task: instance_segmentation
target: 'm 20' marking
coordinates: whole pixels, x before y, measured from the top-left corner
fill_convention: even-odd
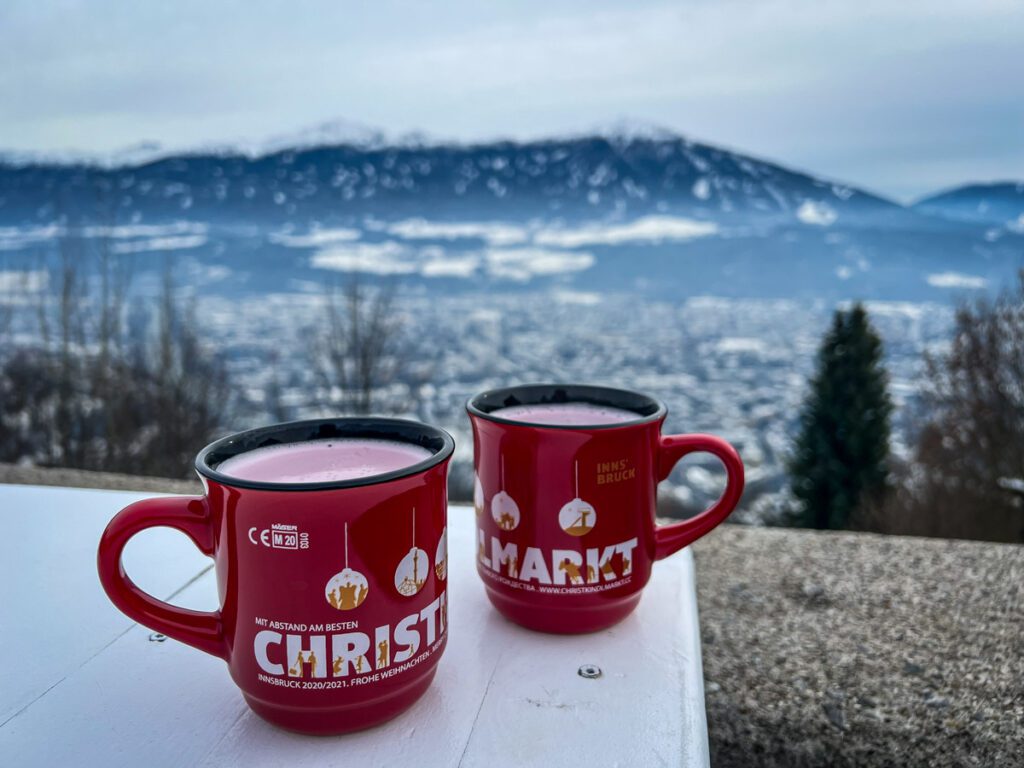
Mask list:
[[[269,528],[260,529],[255,526],[248,529],[248,538],[252,544],[265,546],[270,548],[290,550],[309,549],[309,535],[305,532],[300,532],[296,525],[274,524]]]

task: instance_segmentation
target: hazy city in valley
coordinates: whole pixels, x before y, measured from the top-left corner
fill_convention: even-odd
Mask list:
[[[916,429],[915,402],[924,378],[924,353],[947,345],[956,301],[1012,285],[1024,251],[1024,184],[966,185],[908,205],[658,129],[627,124],[604,132],[534,141],[468,144],[390,139],[331,125],[273,146],[92,158],[5,157],[0,162],[0,289],[15,308],[12,339],[29,346],[40,338],[38,303],[56,312],[67,263],[81,266],[84,302],[94,301],[102,283],[95,264],[115,265],[130,277],[127,294],[152,307],[168,275],[195,315],[203,346],[225,361],[231,384],[230,429],[339,411],[314,361],[316,341],[327,324],[327,296],[357,282],[368,298],[387,293],[397,331],[392,375],[375,383],[374,410],[408,415],[449,428],[459,445],[450,480],[454,498],[471,497],[471,444],[464,404],[474,392],[508,383],[588,381],[638,389],[662,398],[669,407],[668,430],[719,433],[737,446],[748,468],[748,491],[736,520],[773,523],[788,506],[786,464],[818,346],[834,309],[861,299],[883,339],[895,412],[892,450],[897,459],[906,456]],[[718,494],[723,479],[714,460],[694,456],[681,464],[663,489],[664,513],[691,514]]]

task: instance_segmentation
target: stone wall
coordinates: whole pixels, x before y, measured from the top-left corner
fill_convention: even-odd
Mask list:
[[[725,525],[695,545],[709,731],[714,766],[1021,766],[1024,753],[1024,550],[1023,546],[862,534],[751,528]]]

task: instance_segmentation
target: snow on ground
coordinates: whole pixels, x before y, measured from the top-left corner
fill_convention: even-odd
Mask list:
[[[805,200],[799,207],[796,212],[796,216],[801,222],[809,225],[824,226],[829,226],[837,220],[838,215],[832,207],[823,202],[819,201]]]

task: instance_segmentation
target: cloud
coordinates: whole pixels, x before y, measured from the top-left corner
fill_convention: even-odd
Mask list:
[[[358,243],[350,245],[341,245],[323,249],[314,254],[311,260],[311,265],[316,268],[348,272],[361,272],[382,275],[398,275],[415,273],[418,265],[410,258],[407,249],[392,241],[380,243]]]
[[[554,291],[552,295],[556,302],[569,305],[588,306],[596,306],[600,304],[602,300],[601,294],[592,292],[573,291],[565,290]]]
[[[317,247],[337,243],[358,240],[361,235],[359,230],[347,228],[326,228],[324,229],[314,229],[305,234],[296,234],[289,232],[281,232],[273,233],[269,236],[270,242],[293,248],[304,248]]]
[[[26,294],[38,293],[47,289],[49,285],[49,273],[44,270],[0,270],[0,304],[22,303],[26,298]]]
[[[950,271],[950,272],[937,273],[928,275],[926,280],[929,285],[940,288],[979,289],[987,287],[989,281],[985,278]]]
[[[536,244],[568,248],[590,245],[613,245],[631,242],[659,243],[665,241],[683,241],[715,234],[719,231],[716,223],[669,216],[646,216],[625,224],[604,224],[596,223],[574,228],[546,229],[536,233],[534,240]]]
[[[535,276],[548,276],[585,270],[591,267],[595,262],[593,255],[586,252],[566,252],[537,248],[521,248],[519,249],[492,249],[485,252],[488,272],[495,277],[525,282]]]
[[[419,272],[426,277],[451,277],[468,278],[473,276],[479,268],[481,260],[478,256],[472,255],[448,258],[442,257],[436,257],[422,264]]]
[[[185,235],[181,236],[160,237],[124,242],[117,242],[112,245],[113,252],[120,254],[126,254],[159,251],[172,251],[192,249],[203,246],[207,241],[207,237],[203,235]]]
[[[424,239],[453,240],[467,238],[478,238],[494,246],[504,246],[522,243],[528,239],[528,231],[523,227],[497,222],[439,222],[416,218],[398,222],[389,226],[386,231],[405,239]]]
[[[61,226],[54,224],[31,227],[0,227],[0,251],[19,250],[27,246],[52,240],[64,234],[66,230]]]
[[[6,0],[3,9],[4,46],[0,56],[0,103],[5,104],[4,140],[12,150],[77,148],[106,151],[152,138],[169,147],[262,138],[338,117],[338,104],[349,117],[399,132],[417,130],[472,139],[499,135],[521,137],[575,130],[625,114],[663,124],[702,138],[858,183],[908,194],[981,176],[1024,176],[1019,129],[1024,113],[1019,74],[1024,68],[1024,46],[1019,45],[1024,5],[1006,0],[962,0],[838,3],[784,0],[666,3],[659,0],[481,4],[464,0],[419,7],[388,0],[358,6],[313,0],[301,12],[277,3],[213,4],[196,0],[122,5],[116,14],[96,13],[93,4]]]
[[[184,235],[191,234],[196,235],[205,234],[209,228],[203,223],[183,220],[167,224],[134,224],[110,226],[92,226],[84,227],[81,231],[82,237],[123,239],[141,237],[160,237]]]

